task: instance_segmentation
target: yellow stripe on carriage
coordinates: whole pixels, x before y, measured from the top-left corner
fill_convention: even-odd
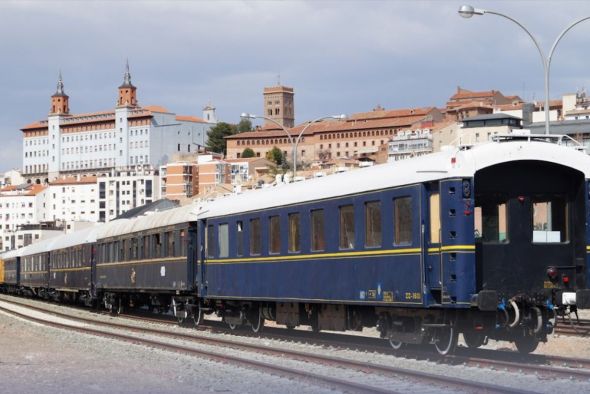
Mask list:
[[[207,259],[205,263],[209,264],[237,263],[248,262],[263,262],[286,261],[320,259],[324,259],[343,258],[365,256],[370,257],[388,255],[410,255],[419,254],[421,250],[420,248],[404,248],[400,249],[378,250],[367,251],[347,252],[311,254],[294,254],[285,256],[281,255],[264,257],[244,258],[216,259]]]

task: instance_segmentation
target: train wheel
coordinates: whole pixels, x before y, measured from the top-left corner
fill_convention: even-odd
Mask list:
[[[228,325],[230,329],[231,330],[233,331],[234,329],[235,331],[238,326],[237,324],[232,323],[228,323]]]
[[[200,304],[199,304],[196,311],[192,316],[193,320],[195,326],[199,326],[203,324],[204,320],[204,313],[202,309]]]
[[[446,326],[448,327],[439,328],[437,331],[434,344],[436,349],[439,354],[444,356],[453,353],[455,349],[457,342],[458,338],[458,334],[453,326]]]
[[[517,349],[520,353],[525,354],[531,353],[536,350],[539,343],[539,340],[533,336],[528,335],[520,336],[514,339],[515,344]]]
[[[481,333],[477,332],[463,332],[463,338],[466,344],[469,348],[478,348],[483,345],[485,340],[485,336]]]
[[[396,341],[391,338],[390,337],[389,342],[391,347],[395,350],[399,350],[404,347],[404,343],[400,341]]]
[[[265,320],[263,316],[262,317],[262,312],[260,308],[257,308],[257,312],[256,312],[252,315],[256,316],[250,321],[250,323],[253,333],[257,333],[261,332],[264,326]]]

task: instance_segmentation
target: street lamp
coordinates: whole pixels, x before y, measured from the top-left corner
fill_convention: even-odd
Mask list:
[[[504,14],[493,11],[475,8],[469,5],[462,5],[458,11],[459,15],[465,18],[470,18],[474,15],[479,15],[490,14],[500,16],[513,22],[523,29],[532,40],[540,54],[544,70],[545,96],[545,134],[549,134],[550,115],[549,112],[549,82],[550,68],[552,57],[557,45],[566,33],[576,25],[586,20],[590,19],[590,16],[581,18],[573,22],[562,31],[555,40],[550,50],[549,55],[545,57],[543,50],[533,35],[518,21]]]
[[[252,114],[246,113],[242,113],[240,118],[249,119],[264,119],[278,126],[288,135],[289,141],[292,145],[293,169],[293,179],[296,175],[297,163],[297,147],[299,143],[302,136],[309,126],[315,123],[327,119],[331,119],[344,120],[348,117],[344,114],[338,115],[324,116],[313,120],[308,122],[303,128],[296,138],[293,137],[287,128],[286,128],[279,122],[274,119],[264,116],[259,116]]]

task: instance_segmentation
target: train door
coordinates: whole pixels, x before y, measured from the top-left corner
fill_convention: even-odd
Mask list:
[[[102,248],[102,260],[109,261],[104,258],[109,255],[107,252],[107,248],[113,247],[108,244],[103,244],[101,245],[97,244],[93,244],[89,246],[90,250],[90,257],[89,261],[90,267],[90,281],[89,285],[91,298],[95,298],[97,296],[96,291],[96,264],[98,260],[98,251],[99,247]]]
[[[205,252],[206,248],[206,233],[207,225],[206,221],[203,220],[198,222],[196,240],[197,238],[196,248],[195,252],[197,256],[197,282],[199,297],[203,298],[207,296],[206,266]]]
[[[198,291],[199,278],[197,277],[199,260],[198,255],[198,238],[197,223],[190,223],[188,230],[188,236],[186,240],[187,244],[187,260],[188,274],[191,279],[191,287],[196,287]]]
[[[442,284],[441,274],[442,268],[441,245],[441,212],[440,208],[441,204],[440,197],[439,186],[438,182],[434,182],[426,186],[426,198],[427,212],[425,216],[426,222],[423,229],[424,245],[424,261],[425,283],[429,290],[429,294],[427,294],[427,303],[441,304]]]

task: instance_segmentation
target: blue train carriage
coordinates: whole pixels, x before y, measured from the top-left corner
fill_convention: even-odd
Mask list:
[[[309,325],[315,330],[360,330],[364,327],[374,327],[397,349],[408,343],[431,343],[441,355],[453,351],[460,332],[470,347],[478,347],[490,339],[514,341],[521,352],[530,352],[552,332],[556,310],[589,306],[586,256],[590,158],[582,152],[550,142],[547,138],[505,138],[469,149],[449,150],[427,156],[235,196],[208,203],[199,216],[200,243],[205,246],[199,258],[199,312],[216,312],[232,327],[248,325],[258,332],[267,318],[290,327]]]
[[[188,317],[195,303],[195,292],[196,230],[196,222],[195,205],[183,207],[169,210],[134,219],[120,219],[104,225],[97,232],[96,285],[97,295],[104,305],[114,313],[118,313],[125,307],[133,307],[148,306],[150,310],[165,311],[171,310],[180,321]]]
[[[0,283],[0,287],[1,291],[10,294],[19,294],[20,286],[20,260],[22,249],[13,250],[3,253],[0,257],[3,267],[3,274]]]
[[[50,270],[50,256],[52,249],[52,245],[56,240],[56,238],[50,238],[29,245],[20,249],[19,275],[20,287],[22,293],[26,295],[39,297],[45,299],[49,299],[53,297],[49,284]]]
[[[90,307],[96,298],[96,292],[94,286],[94,260],[96,237],[99,227],[93,226],[82,230],[67,234],[61,235],[52,240],[50,253],[49,280],[49,291],[53,299],[57,301],[66,301],[74,303],[81,302]]]

